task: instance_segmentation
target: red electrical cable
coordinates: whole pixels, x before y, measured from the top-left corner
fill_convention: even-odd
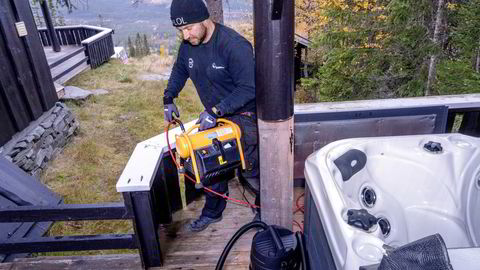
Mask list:
[[[300,224],[295,220],[293,220],[293,224],[299,227],[301,229],[302,233],[304,229],[302,225]]]
[[[304,213],[304,205],[299,205],[300,198],[301,198],[305,196],[305,193],[303,193],[297,198],[296,203],[297,208],[294,212],[294,214],[295,214],[300,211],[303,213]]]
[[[244,201],[229,197],[225,195],[221,194],[206,187],[203,187],[203,189],[211,193],[238,204],[247,206],[253,208],[259,208],[261,207]],[[175,155],[174,155],[170,145],[168,136],[168,132],[172,123],[176,122],[178,123],[176,119],[173,120],[175,121],[169,122],[169,123],[167,127],[165,129],[166,138],[169,151],[170,154],[177,168],[180,168],[179,164],[177,163]],[[196,183],[196,180],[192,178],[188,175],[187,174],[183,174],[184,176],[194,183]]]

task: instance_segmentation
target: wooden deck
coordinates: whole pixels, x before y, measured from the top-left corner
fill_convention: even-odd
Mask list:
[[[192,220],[200,215],[204,202],[204,196],[190,204],[187,208],[174,214],[173,223],[160,228],[161,249],[164,255],[164,266],[149,269],[164,270],[201,270],[214,269],[218,259],[227,243],[233,235],[239,228],[253,219],[254,215],[250,209],[233,203],[228,203],[222,221],[211,225],[204,231],[197,233],[188,232],[187,226]],[[0,270],[27,269],[135,269],[141,269],[140,259],[138,255],[130,254],[120,255],[93,256],[45,257],[22,259],[9,263],[0,264]],[[248,270],[251,241],[256,231],[253,230],[241,237],[229,254],[224,269]],[[229,182],[229,191],[232,198],[242,199],[243,188],[236,179]],[[303,225],[303,213],[299,211],[294,216],[296,221]],[[295,201],[303,192],[304,188],[295,188]],[[247,190],[245,194],[250,202],[254,202],[254,198]],[[295,231],[299,230],[298,226],[293,226]],[[300,204],[303,204],[303,199]]]
[[[51,46],[49,47],[44,47],[44,49],[48,64],[50,68],[53,80],[59,84],[63,84],[67,81],[83,71],[89,69],[90,67],[87,63],[87,58],[85,54],[85,48],[82,46],[69,45],[65,45],[61,47],[61,52],[54,52]]]

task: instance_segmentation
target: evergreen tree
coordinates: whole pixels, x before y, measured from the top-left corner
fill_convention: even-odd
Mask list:
[[[432,22],[432,13],[433,8],[431,0],[355,0],[351,1],[331,0],[313,0],[317,8],[315,16],[303,16],[315,21],[316,26],[309,27],[313,33],[313,50],[314,60],[316,64],[313,78],[304,79],[303,83],[309,91],[317,91],[313,96],[317,96],[321,100],[340,100],[370,98],[389,98],[401,96],[409,96],[424,95],[428,70],[427,59],[435,49],[429,34],[434,32],[429,29]]]
[[[448,18],[447,33],[446,44],[444,47],[445,57],[439,61],[437,69],[437,81],[435,85],[435,90],[442,94],[459,94],[480,92],[480,0],[470,0],[468,1],[459,1],[456,3],[449,3],[446,10]]]
[[[478,73],[480,73],[480,0],[470,0],[465,4],[460,6],[458,10],[458,25],[455,29],[455,35],[454,39],[456,43],[460,49],[460,56],[467,60],[472,60],[473,65],[473,69]]]
[[[35,22],[37,27],[44,27],[45,25],[43,18],[43,15],[41,15],[40,7],[37,5],[32,5],[31,7]]]
[[[136,52],[135,47],[134,47],[130,37],[129,35],[128,40],[128,47],[129,57],[136,57]]]
[[[138,57],[143,57],[145,55],[144,53],[142,40],[139,33],[137,32],[135,41],[136,55]]]
[[[143,46],[145,55],[149,55],[151,53],[150,50],[149,44],[148,41],[147,36],[148,35],[144,34],[143,39]]]

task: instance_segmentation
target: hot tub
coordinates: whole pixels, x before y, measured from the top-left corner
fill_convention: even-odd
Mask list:
[[[379,263],[384,253],[384,245],[397,247],[430,235],[438,233],[442,236],[448,248],[462,248],[479,247],[480,240],[480,139],[458,134],[444,134],[352,139],[343,140],[332,143],[309,156],[305,165],[306,189],[305,234],[312,265],[320,265],[328,269],[357,269],[361,266]],[[358,228],[347,223],[348,210],[365,209],[379,221],[370,228]]]

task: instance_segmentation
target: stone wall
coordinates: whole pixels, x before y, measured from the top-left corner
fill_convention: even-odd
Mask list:
[[[20,134],[15,136],[11,141],[7,143],[3,153],[4,157],[18,166],[28,173],[34,176],[38,176],[46,166],[48,162],[56,156],[63,148],[77,129],[79,125],[70,109],[66,107],[63,103],[57,102],[54,108],[45,113],[37,122],[32,124],[24,131]]]

